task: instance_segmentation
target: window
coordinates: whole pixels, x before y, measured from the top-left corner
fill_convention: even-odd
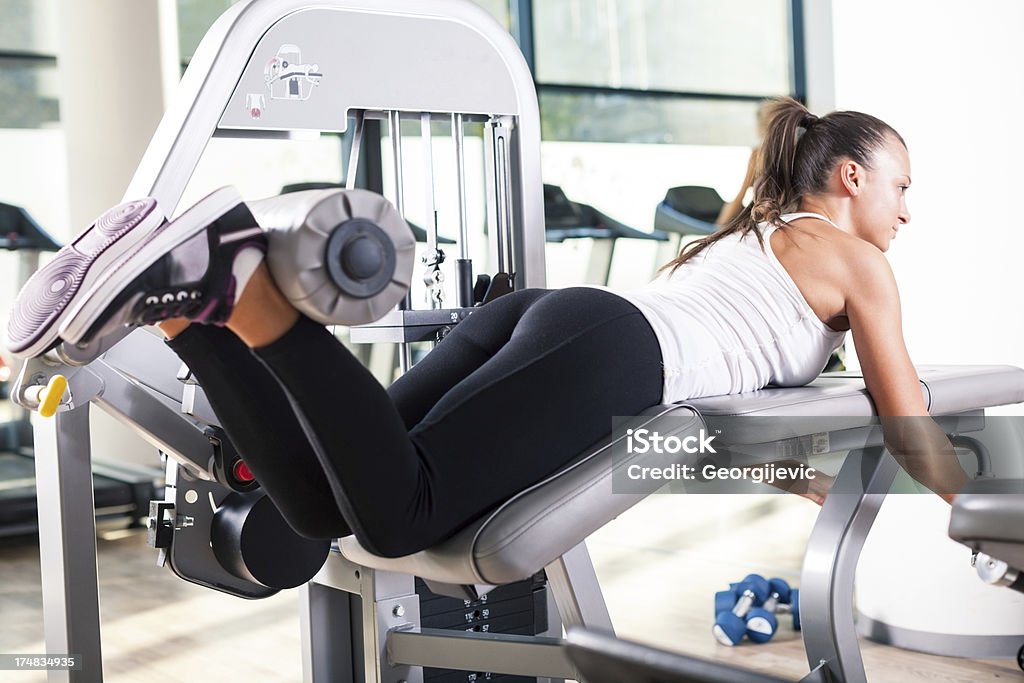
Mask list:
[[[758,101],[767,96],[801,93],[793,46],[801,41],[790,0],[601,0],[547,0],[533,3],[532,42],[545,139],[558,140],[683,143],[688,144],[752,144],[756,139],[755,117]]]
[[[59,112],[56,81],[56,28],[54,3],[35,0],[0,0],[0,16],[4,17],[0,25],[0,100],[4,105],[0,110],[0,128],[39,128],[59,121]]]
[[[180,58],[183,66],[187,65],[203,37],[215,20],[237,0],[177,0],[179,41]],[[491,13],[506,29],[510,22],[508,0],[476,0],[477,3]],[[4,2],[9,0],[0,0],[0,7]]]
[[[218,17],[226,11],[236,0],[177,0],[178,39],[180,59],[183,66],[189,63],[203,37]]]
[[[621,0],[547,0],[534,4],[536,81],[543,83],[696,93],[767,96],[790,91],[790,76],[788,0]]]
[[[655,210],[669,188],[680,185],[710,186],[729,198],[737,192],[752,147],[758,143],[756,113],[761,100],[774,95],[802,95],[800,0],[510,0],[522,21],[515,23],[515,35],[534,71],[540,107],[542,134],[542,165],[545,181],[559,186],[575,201],[592,204],[602,212],[640,231],[651,231]],[[626,288],[643,284],[671,255],[652,241],[621,240],[606,284]],[[548,245],[549,277],[551,286],[575,284],[590,274],[589,268],[572,266],[585,245]]]
[[[507,29],[510,27],[511,20],[509,4],[508,0],[473,0],[479,5],[489,12]]]

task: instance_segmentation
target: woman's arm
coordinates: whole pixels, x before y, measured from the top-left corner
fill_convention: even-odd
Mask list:
[[[747,192],[754,182],[757,166],[758,149],[754,148],[751,152],[748,162],[747,170],[742,184],[736,196],[730,201],[723,205],[716,222],[717,225],[723,225],[727,223],[740,213],[743,208],[743,202]]]
[[[928,414],[918,376],[907,351],[903,335],[900,300],[896,282],[888,262],[880,251],[866,244],[863,249],[854,249],[854,257],[849,261],[846,294],[846,309],[866,385],[881,418],[886,446],[912,477],[950,503],[967,480],[948,438]]]

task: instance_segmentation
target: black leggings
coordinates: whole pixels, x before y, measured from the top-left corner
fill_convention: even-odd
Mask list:
[[[289,523],[303,535],[326,538],[345,535],[351,530],[369,551],[385,556],[402,556],[436,544],[495,506],[568,463],[610,432],[613,416],[632,415],[661,401],[663,379],[660,348],[649,324],[632,304],[613,294],[589,287],[558,290],[521,290],[495,300],[464,320],[428,355],[386,390],[323,326],[302,317],[281,339],[251,353],[227,330],[193,325],[169,344],[197,376],[226,432]]]

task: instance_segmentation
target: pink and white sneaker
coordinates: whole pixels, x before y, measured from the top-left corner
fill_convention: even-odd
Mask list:
[[[152,324],[171,318],[185,317],[197,323],[223,325],[231,314],[237,298],[266,253],[266,236],[235,189],[227,187],[218,190],[154,232],[134,250],[111,263],[103,277],[80,299],[61,325],[60,336],[72,344],[86,344],[122,328]]]
[[[130,252],[153,231],[166,222],[154,199],[144,199],[123,203],[107,211],[71,243],[60,249],[52,260],[34,274],[26,283],[17,297],[8,322],[8,347],[15,356],[25,358],[42,355],[62,342],[59,331],[72,309],[82,302],[86,294],[123,255]]]

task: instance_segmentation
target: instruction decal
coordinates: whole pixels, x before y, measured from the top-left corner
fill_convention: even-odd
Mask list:
[[[266,109],[268,96],[270,101],[281,100],[304,101],[309,99],[314,89],[319,85],[323,76],[317,63],[302,63],[300,47],[293,44],[282,44],[272,59],[268,61],[264,69],[265,92],[249,93],[246,98],[246,106],[252,119],[259,120]]]

